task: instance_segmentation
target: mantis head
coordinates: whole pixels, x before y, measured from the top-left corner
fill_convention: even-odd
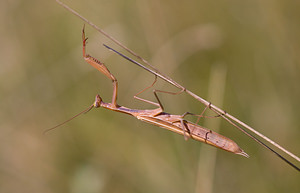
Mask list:
[[[97,108],[101,106],[102,99],[98,93],[95,98],[95,103],[94,101],[93,107]]]

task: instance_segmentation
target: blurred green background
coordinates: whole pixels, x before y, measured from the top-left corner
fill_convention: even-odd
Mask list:
[[[43,131],[69,118],[93,103],[95,95],[99,93],[105,101],[110,102],[112,91],[111,81],[85,62],[82,57],[81,31],[83,22],[53,1],[22,0],[0,1],[1,27],[0,110],[0,192],[57,192],[85,193],[108,192],[251,192],[296,192],[300,190],[300,177],[298,172],[221,119],[201,120],[201,124],[214,130],[219,128],[221,133],[237,142],[251,157],[247,159],[192,140],[185,141],[183,137],[160,128],[140,122],[132,117],[103,109],[96,109],[45,135]],[[69,1],[64,2],[148,60],[160,70],[200,96],[216,104],[285,147],[296,155],[300,155],[300,121],[299,117],[300,79],[300,2],[291,0],[211,1],[188,0],[184,1],[135,0]],[[150,105],[135,100],[131,97],[153,82],[153,76],[103,48],[102,42],[123,51],[92,28],[86,25],[86,33],[89,38],[87,52],[104,62],[119,81],[119,104],[133,108],[154,108]],[[194,99],[184,94],[177,96],[159,94],[167,112],[181,114],[187,111],[200,114],[205,107]],[[176,91],[161,80],[155,88]],[[142,94],[144,98],[155,100],[150,90]]]

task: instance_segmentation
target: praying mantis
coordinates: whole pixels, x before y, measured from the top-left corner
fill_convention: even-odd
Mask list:
[[[190,138],[200,141],[219,148],[233,153],[247,157],[248,156],[234,141],[201,126],[184,120],[184,117],[189,114],[195,115],[191,113],[186,113],[182,115],[174,115],[163,112],[163,107],[157,96],[156,91],[154,93],[158,103],[135,97],[143,101],[154,105],[158,107],[157,109],[147,110],[142,110],[132,109],[117,105],[118,81],[105,65],[95,58],[85,53],[86,40],[84,30],[82,31],[83,51],[83,56],[86,61],[110,79],[112,80],[113,86],[113,94],[111,103],[106,103],[101,99],[100,95],[97,95],[94,103],[87,109],[68,120],[48,130],[47,131],[55,128],[67,122],[81,114],[87,112],[93,108],[102,107],[111,110],[131,115],[142,121],[159,126],[180,134],[184,135],[185,139]],[[207,109],[211,110],[247,135],[255,141],[275,154],[280,158],[298,171],[300,171],[300,168],[295,165],[285,158],[280,154],[255,137],[244,129],[239,126],[241,126],[245,128],[267,141],[287,154],[299,162],[300,162],[300,158],[285,149],[273,141],[236,118],[219,108],[203,99],[179,84],[167,76],[162,74],[145,60],[111,36],[69,7],[58,0],[55,0],[62,6],[86,22],[115,43],[146,64],[151,67],[148,68],[141,64],[105,45],[109,49],[113,51],[131,62],[139,66],[158,77],[180,89],[179,93],[184,92],[188,94],[205,105],[206,107],[202,113],[197,117],[205,117],[201,114]]]
[[[131,115],[142,121],[164,128],[179,134],[183,135],[185,139],[191,138],[192,139],[197,140],[232,153],[244,156],[245,157],[249,157],[234,141],[228,138],[210,130],[194,123],[184,120],[184,117],[189,114],[193,116],[194,114],[187,112],[182,115],[175,115],[164,112],[164,109],[157,95],[157,90],[154,90],[153,92],[158,103],[146,100],[135,96],[135,98],[140,100],[154,105],[159,108],[153,109],[148,109],[144,110],[128,108],[117,104],[118,82],[115,77],[102,62],[86,53],[86,47],[87,39],[89,39],[85,37],[85,31],[83,26],[82,33],[83,53],[83,57],[87,63],[91,65],[111,80],[112,80],[113,88],[112,103],[107,103],[103,101],[99,94],[96,95],[95,102],[86,110],[73,117],[74,118],[80,114],[90,111],[93,108],[97,108],[102,107],[114,111]],[[47,130],[48,131],[53,129],[63,124],[72,119],[72,118],[63,123],[56,126]],[[206,109],[205,109],[201,115],[195,115],[199,117],[204,117],[203,114]],[[111,48],[105,45],[108,49],[115,51]],[[156,82],[156,78],[154,82],[151,86]]]

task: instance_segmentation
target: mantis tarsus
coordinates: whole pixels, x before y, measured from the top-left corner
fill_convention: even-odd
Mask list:
[[[202,103],[208,108],[215,112],[219,116],[223,118],[227,121],[250,137],[257,142],[274,153],[284,161],[297,170],[300,171],[300,169],[277,152],[249,133],[239,126],[241,126],[247,129],[251,132],[257,135],[263,139],[267,141],[287,154],[299,162],[300,162],[300,158],[295,155],[284,148],[270,139],[238,119],[219,108],[200,97],[179,84],[175,81],[161,73],[151,65],[144,59],[128,48],[122,44],[117,40],[105,32],[97,26],[91,22],[69,7],[58,0],[56,0],[58,3],[71,12],[93,27],[112,41],[149,66],[151,67],[148,68],[141,64],[108,47],[109,48],[128,60],[136,64],[158,77],[166,81],[181,90],[180,92],[185,92],[196,99]],[[113,81],[114,87],[114,92],[112,100],[112,103],[105,103],[101,99],[96,97],[96,100],[94,104],[83,112],[89,111],[93,107],[99,107],[96,105],[101,105],[101,101],[102,101],[103,107],[117,111],[121,111],[121,107],[117,105],[116,101],[117,97],[117,81],[115,78],[108,70],[105,66],[99,67],[97,63],[99,61],[92,57],[84,54],[86,60],[95,61],[90,63],[92,65],[104,74]],[[177,122],[172,122],[173,125],[178,124],[175,130],[179,133],[185,135],[189,134],[192,138],[192,132],[187,130],[183,129],[182,124],[183,116],[177,118]],[[204,142],[207,142],[208,133],[204,138]],[[160,109],[162,113],[162,106],[158,105],[160,108],[156,109],[156,110]],[[61,124],[63,124],[70,120],[68,120]],[[100,66],[103,65],[100,61]],[[133,110],[131,109],[125,109],[128,110]],[[153,102],[150,103],[154,104]],[[150,115],[153,116],[153,114]]]

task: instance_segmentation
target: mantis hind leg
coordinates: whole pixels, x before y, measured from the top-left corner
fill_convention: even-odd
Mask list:
[[[188,115],[191,115],[197,117],[197,119],[195,123],[198,124],[201,118],[215,118],[220,117],[224,114],[218,114],[214,116],[208,116],[204,115],[208,108],[209,110],[211,107],[211,103],[209,103],[204,109],[201,113],[202,114],[196,114],[188,112],[185,112],[182,116],[181,114],[182,118],[183,118]]]

